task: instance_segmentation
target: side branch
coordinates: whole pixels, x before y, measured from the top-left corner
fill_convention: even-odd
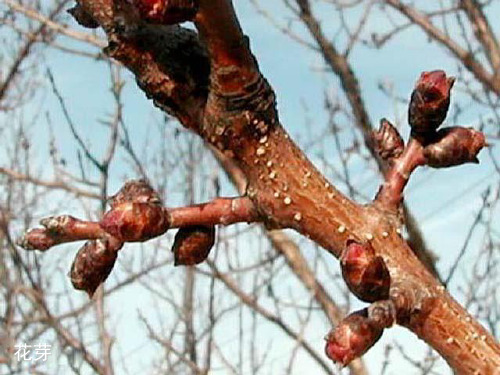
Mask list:
[[[128,182],[110,201],[111,208],[99,222],[83,221],[67,215],[47,218],[40,221],[43,228],[31,229],[18,240],[18,244],[28,250],[40,250],[45,251],[58,244],[86,240],[86,244],[79,251],[72,266],[71,277],[74,286],[92,295],[96,289],[108,276],[113,268],[118,252],[126,242],[142,242],[160,236],[169,229],[179,228],[173,247],[176,265],[190,265],[199,263],[205,260],[215,241],[215,225],[228,225],[240,222],[259,222],[259,216],[252,201],[248,197],[234,198],[220,198],[208,203],[172,209],[161,207],[158,194],[143,180]]]
[[[382,120],[380,129],[374,135],[380,157],[386,160],[390,166],[385,176],[385,181],[374,200],[388,211],[398,211],[403,199],[403,191],[413,171],[419,166],[425,165],[435,168],[443,168],[461,165],[465,163],[478,163],[477,155],[486,144],[484,134],[471,128],[457,127],[451,127],[437,130],[446,117],[450,102],[450,93],[454,83],[454,78],[448,76],[442,71],[423,72],[417,83],[411,97],[408,114],[408,118],[412,131],[408,145],[404,147],[403,142],[397,130],[386,120]]]
[[[398,209],[403,199],[403,192],[412,172],[420,165],[424,165],[425,161],[423,154],[423,147],[421,143],[415,139],[412,138],[409,143],[404,152],[401,156],[394,160],[392,167],[388,171],[385,177],[385,181],[378,193],[375,199],[385,208],[394,211]]]
[[[251,223],[261,221],[253,203],[247,196],[237,198],[219,198],[207,203],[177,208],[163,208],[153,204],[132,201],[116,204],[106,213],[101,221],[97,222],[80,220],[68,215],[59,216],[42,219],[39,223],[44,227],[30,230],[18,240],[19,245],[28,250],[47,250],[53,246],[64,243],[102,238],[111,235],[125,242],[142,242],[162,234],[169,229],[197,226],[229,225],[241,222]],[[137,182],[127,182],[131,184]],[[154,219],[159,219],[156,223]]]
[[[177,228],[200,225],[203,226],[228,225],[241,222],[245,222],[250,223],[259,221],[259,217],[252,201],[247,197],[241,197],[239,198],[218,198],[208,203],[172,209],[168,209],[170,228]]]

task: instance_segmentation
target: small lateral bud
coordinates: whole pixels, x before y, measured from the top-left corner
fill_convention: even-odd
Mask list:
[[[174,24],[192,20],[194,17],[198,9],[198,0],[133,0],[133,3],[136,7],[141,17],[150,22],[165,24]]]
[[[174,265],[193,265],[201,263],[208,257],[209,253],[213,246],[215,241],[215,227],[196,226],[180,228],[176,235],[172,249],[174,256]]]
[[[123,203],[115,206],[103,216],[100,225],[106,232],[116,237],[125,242],[142,242],[160,235],[166,232],[169,227],[168,213],[160,205],[143,203]]]
[[[361,243],[351,240],[347,242],[346,248],[342,254],[340,260],[343,277],[352,293],[365,302],[372,302],[388,298],[390,287],[390,275],[384,261],[380,256],[376,256],[373,247],[368,243]]]
[[[424,148],[424,155],[426,159],[426,164],[434,168],[439,168],[450,167],[468,163],[479,163],[477,156],[480,151],[486,144],[484,134],[471,128],[457,127],[451,127],[449,128],[444,128],[438,131],[433,141]]]
[[[397,129],[386,119],[381,119],[380,124],[379,131],[373,132],[373,138],[375,142],[376,151],[382,159],[386,160],[398,157],[403,153],[404,147],[404,142]]]
[[[100,284],[106,280],[114,266],[117,256],[118,250],[122,247],[123,243],[115,238],[109,236],[108,238],[88,241],[78,252],[73,262],[70,273],[71,281],[75,289],[85,291],[91,298]]]
[[[455,80],[453,77],[446,77],[445,71],[439,70],[428,72],[423,72],[416,84],[415,88],[412,93],[408,113],[408,119],[413,132],[417,134],[425,134],[434,132],[442,123],[445,120],[450,103],[450,92]]]
[[[351,361],[361,356],[379,340],[384,328],[380,328],[373,324],[369,318],[367,309],[362,310],[355,312],[349,315],[344,319],[327,335],[326,340],[325,352],[330,359],[344,366],[348,365]]]

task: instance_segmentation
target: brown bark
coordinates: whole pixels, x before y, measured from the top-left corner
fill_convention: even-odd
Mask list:
[[[314,274],[314,270],[309,266],[307,260],[301,252],[295,241],[288,235],[281,230],[266,230],[265,233],[276,251],[282,255],[293,273],[303,284],[310,292],[326,316],[332,326],[338,325],[343,316],[342,312],[323,285]],[[237,189],[241,194],[245,194],[247,183],[246,178],[235,162],[213,148],[214,155]],[[349,362],[348,366],[352,375],[367,375],[368,371],[361,357]]]

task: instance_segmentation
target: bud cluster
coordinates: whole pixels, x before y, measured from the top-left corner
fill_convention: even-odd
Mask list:
[[[365,302],[374,302],[369,307],[351,314],[341,321],[339,325],[327,335],[325,351],[328,357],[334,361],[344,366],[348,364],[354,359],[362,355],[378,341],[382,334],[384,328],[391,326],[395,321],[395,307],[389,299],[389,295],[391,280],[389,272],[383,258],[376,255],[374,250],[370,243],[360,243],[350,239],[340,257],[341,268],[343,277],[351,292]]]
[[[73,285],[76,289],[85,290],[91,297],[99,285],[106,280],[112,269],[117,258],[117,254],[125,242],[145,241],[163,234],[169,227],[169,213],[162,207],[160,198],[145,180],[134,180],[126,183],[120,191],[110,199],[111,209],[105,214],[100,222],[86,221],[80,220],[68,215],[55,216],[41,220],[40,224],[45,228],[37,228],[29,230],[18,240],[18,244],[28,250],[40,250],[44,251],[58,244],[83,240],[88,240],[78,252],[73,262],[70,274]]]

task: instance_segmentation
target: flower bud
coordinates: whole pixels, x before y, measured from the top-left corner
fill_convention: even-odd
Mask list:
[[[153,188],[148,184],[146,180],[142,179],[138,180],[133,180],[126,182],[124,186],[118,191],[118,193],[111,197],[109,199],[111,207],[113,208],[123,203],[140,203],[161,204],[161,200],[159,196]]]
[[[419,134],[425,134],[434,132],[442,123],[446,117],[450,102],[450,92],[454,82],[454,77],[447,78],[445,72],[440,70],[428,72],[423,72],[416,84],[415,88],[412,93],[409,106],[408,119],[413,132]]]
[[[372,323],[367,314],[367,309],[352,313],[340,322],[338,326],[327,335],[326,340],[325,352],[330,359],[345,366],[355,359],[361,356],[379,340],[382,334],[383,330]]]
[[[133,3],[139,11],[140,16],[146,20],[154,23],[169,24],[174,24],[192,20],[197,12],[198,6],[198,0],[133,0]]]
[[[398,157],[403,153],[404,147],[404,142],[399,133],[397,129],[386,119],[381,119],[379,130],[373,133],[373,138],[375,142],[375,148],[377,152],[382,159],[386,160]]]
[[[424,148],[424,156],[426,159],[426,164],[434,168],[440,168],[456,166],[466,163],[480,163],[476,156],[479,152],[486,144],[484,134],[471,128],[455,127],[441,129],[436,135],[433,141]]]
[[[100,223],[101,227],[107,232],[124,242],[142,242],[160,235],[166,232],[169,227],[168,213],[160,205],[144,203],[122,203],[114,206],[112,210],[108,211],[103,217]]]
[[[201,263],[208,257],[209,253],[215,242],[215,227],[196,226],[180,228],[176,235],[172,249],[174,256],[174,265],[193,265]]]
[[[118,250],[122,247],[123,243],[115,238],[109,237],[108,238],[88,241],[78,252],[73,262],[70,273],[71,281],[75,289],[86,291],[90,298],[100,284],[106,280],[114,266],[117,256]]]
[[[380,256],[376,256],[373,247],[368,243],[358,243],[352,240],[347,243],[346,248],[342,254],[340,259],[342,272],[343,277],[351,292],[360,299],[366,302],[372,302],[383,299],[387,299],[389,295],[390,285],[390,275],[384,261]]]

